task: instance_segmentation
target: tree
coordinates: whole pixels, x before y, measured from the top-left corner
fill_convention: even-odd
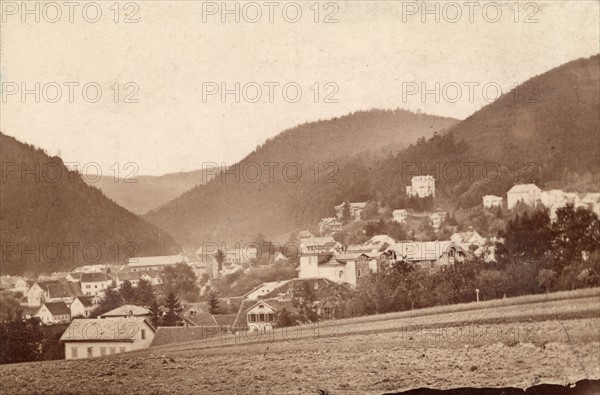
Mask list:
[[[197,283],[197,278],[191,267],[184,263],[178,263],[173,266],[165,267],[162,272],[163,282],[166,293],[173,293],[179,297],[189,301],[196,301],[199,297],[199,289]]]
[[[497,245],[497,250],[498,262],[504,265],[512,263],[529,264],[537,263],[543,260],[545,261],[552,258],[552,247],[554,236],[548,211],[538,209],[531,213],[525,212],[520,215],[516,215],[514,219],[510,220],[507,225],[506,231],[500,235],[504,238],[504,242]]]
[[[342,222],[345,224],[349,223],[351,220],[350,205],[349,201],[346,200],[342,209]]]
[[[147,307],[152,305],[156,301],[156,297],[153,290],[151,282],[145,279],[140,279],[137,286],[135,290],[135,303],[138,305]]]
[[[119,292],[122,299],[125,304],[133,304],[135,300],[136,296],[136,291],[129,280],[125,280],[121,285]]]
[[[276,325],[276,326],[280,328],[292,326],[296,323],[296,321],[293,316],[287,309],[288,308],[284,308],[277,314]]]
[[[548,293],[550,288],[553,284],[556,279],[557,275],[558,274],[554,271],[549,269],[541,269],[539,272],[538,277],[537,277],[539,285],[545,289],[547,294]]]
[[[565,207],[559,208],[556,213],[557,217],[553,225],[554,237],[554,250],[556,259],[554,268],[559,275],[565,267],[582,261],[584,256],[588,256],[595,252],[600,251],[600,222],[597,215],[591,211],[581,207],[576,209],[571,203]]]
[[[365,207],[361,214],[361,219],[365,220],[370,219],[377,216],[379,213],[379,206],[378,202],[374,201],[367,201]]]
[[[11,321],[18,317],[20,319],[22,315],[22,308],[21,308],[18,300],[13,293],[9,292],[0,292],[0,322]]]
[[[104,296],[102,300],[96,309],[91,314],[92,318],[100,315],[123,305],[123,300],[118,290],[113,286],[106,288]]]
[[[176,296],[172,291],[167,295],[166,304],[167,312],[163,320],[163,326],[177,326],[180,320],[179,313],[181,311],[181,307],[179,302]]]
[[[156,328],[161,325],[161,316],[159,306],[156,300],[154,300],[151,304],[149,309],[151,314],[150,319],[154,327]]]
[[[43,334],[40,321],[35,319],[25,319],[15,315],[9,320],[0,323],[0,332],[2,335],[2,347],[0,347],[0,364],[36,361],[41,359],[41,346],[43,339]]]
[[[211,291],[208,297],[209,311],[210,315],[216,315],[221,314],[218,297],[217,297],[216,293]]]
[[[215,259],[217,263],[218,267],[218,271],[221,272],[223,268],[223,263],[226,257],[226,255],[220,248],[215,254]]]

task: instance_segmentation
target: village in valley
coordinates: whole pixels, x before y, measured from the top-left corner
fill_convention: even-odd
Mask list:
[[[278,245],[265,239],[233,247],[204,242],[194,255],[131,257],[125,263],[81,265],[68,272],[47,273],[36,278],[5,276],[1,278],[2,288],[13,293],[30,325],[44,327],[43,333],[54,346],[53,358],[75,359],[96,357],[191,340],[204,340],[222,333],[263,333],[287,327],[346,317],[416,308],[443,303],[438,299],[425,302],[417,298],[408,305],[381,310],[368,308],[359,295],[368,291],[368,281],[388,281],[399,274],[406,277],[416,272],[429,276],[451,277],[458,267],[475,262],[478,273],[499,273],[497,250],[503,246],[505,233],[494,234],[467,223],[459,224],[454,213],[440,210],[418,211],[411,208],[383,208],[376,202],[345,202],[334,207],[335,216],[324,218],[310,230],[297,231],[285,245]],[[493,218],[527,216],[536,211],[543,212],[555,223],[562,210],[600,214],[600,193],[577,193],[558,190],[543,190],[534,183],[515,184],[504,196],[483,195],[480,208]],[[410,199],[427,199],[436,203],[436,180],[432,175],[413,176],[406,188],[406,197]],[[452,297],[441,295],[450,302],[467,302],[506,297],[509,286],[501,291],[473,288],[474,280]],[[555,284],[557,273],[543,267],[534,277],[542,288]],[[575,275],[581,277],[590,270],[581,268]],[[583,262],[593,259],[584,250]],[[390,234],[378,232],[388,229]]]

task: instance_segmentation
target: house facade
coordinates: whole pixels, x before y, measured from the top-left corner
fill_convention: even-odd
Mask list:
[[[447,212],[437,212],[435,213],[434,213],[429,216],[430,222],[432,226],[435,230],[437,230],[441,227],[448,216],[450,214]]]
[[[87,297],[79,297],[75,298],[69,307],[70,309],[70,314],[72,318],[79,317],[87,318],[91,316],[91,311],[96,307]]]
[[[337,232],[337,231],[341,230],[342,226],[342,224],[337,218],[331,217],[329,218],[323,218],[319,224],[319,233],[322,235],[326,235]]]
[[[142,272],[133,271],[125,270],[127,271],[112,272],[110,276],[115,283],[117,287],[120,287],[125,281],[129,281],[133,287],[137,287],[138,284],[144,273]]]
[[[399,242],[394,245],[389,247],[386,251],[391,261],[402,261],[416,264],[420,266],[434,269],[453,264],[457,262],[464,262],[468,256],[468,252],[463,249],[460,245],[449,240],[444,241],[420,242]]]
[[[411,180],[411,185],[406,187],[406,195],[410,197],[417,197],[421,198],[430,197],[435,197],[435,178],[430,175],[421,175],[419,176],[413,176]]]
[[[305,254],[312,253],[312,254],[332,251],[341,249],[342,245],[338,242],[331,236],[327,236],[323,237],[315,237],[303,238],[299,239],[299,249],[301,254]]]
[[[483,207],[489,209],[496,207],[502,207],[503,202],[503,198],[499,196],[491,195],[486,195],[482,197],[483,203]]]
[[[45,324],[53,324],[60,323],[69,322],[71,318],[71,313],[69,308],[66,303],[62,302],[47,302],[43,303],[38,311],[34,316],[37,317]]]
[[[104,296],[106,289],[112,284],[112,279],[108,275],[104,273],[94,272],[83,272],[80,281],[81,286],[81,290],[84,296]]]
[[[246,311],[246,319],[249,332],[262,331],[269,331],[274,329],[276,321],[277,310],[269,304],[263,301],[260,301]]]
[[[561,190],[551,190],[547,191],[542,191],[539,196],[539,199],[542,204],[549,209],[550,219],[555,220],[557,216],[556,211],[560,208],[564,207],[568,204],[578,205],[577,204],[579,201],[579,196],[577,193],[573,193],[565,192]]]
[[[520,202],[529,205],[534,206],[540,200],[540,196],[542,191],[537,185],[531,183],[527,184],[522,184],[514,185],[507,193],[507,205],[508,209],[512,209]]]
[[[101,319],[74,319],[59,340],[64,342],[66,359],[77,359],[97,357],[147,348],[152,343],[156,330],[144,317],[135,317],[119,318],[112,317]]]
[[[406,223],[406,222],[408,218],[408,211],[405,209],[397,209],[392,212],[393,220],[399,223]]]
[[[361,278],[377,271],[378,269],[380,260],[384,259],[385,252],[337,252],[333,251],[328,253],[308,254],[303,254],[300,258],[299,279],[316,278],[323,278],[336,283],[347,283],[355,287]]]
[[[26,296],[29,289],[33,284],[33,282],[21,277],[16,280],[12,289],[17,292],[19,292],[24,296]]]
[[[353,220],[359,220],[361,217],[361,215],[366,206],[366,202],[356,202],[352,203],[349,203],[349,207],[350,217]],[[344,208],[346,203],[344,202],[339,205],[334,207],[336,211],[336,215],[339,221],[344,218]]]

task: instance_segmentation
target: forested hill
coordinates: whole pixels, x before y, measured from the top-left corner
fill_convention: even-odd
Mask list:
[[[110,262],[122,262],[133,254],[138,256],[172,254],[180,250],[172,237],[108,199],[100,190],[86,184],[78,173],[69,171],[59,157],[50,157],[41,150],[0,133],[0,159],[2,163],[2,176],[0,188],[0,237],[2,245],[1,264],[3,274],[46,273],[71,269],[77,265]]]
[[[283,132],[263,144],[239,163],[233,166],[223,178],[219,176],[204,185],[198,186],[158,209],[148,213],[145,218],[171,233],[183,245],[191,247],[198,246],[204,241],[252,240],[258,231],[272,236],[286,233],[306,223],[311,223],[324,214],[333,215],[333,206],[344,196],[335,192],[324,194],[318,193],[339,182],[337,175],[347,166],[353,169],[356,155],[366,152],[379,153],[393,149],[397,151],[417,141],[419,137],[431,137],[434,133],[446,130],[458,122],[453,119],[413,113],[403,110],[370,110],[328,120],[303,124]],[[373,161],[372,156],[365,155],[365,163]],[[311,194],[316,189],[318,194]]]
[[[517,182],[534,182],[543,188],[562,188],[581,191],[598,191],[598,177],[600,170],[600,121],[598,115],[599,108],[600,56],[596,55],[590,58],[573,61],[532,78],[455,126],[446,134],[418,144],[381,163],[370,184],[369,195],[391,205],[402,204],[397,199],[404,194],[404,187],[407,183],[406,163],[416,163],[436,176],[437,196],[451,206],[470,207],[481,203],[481,196],[491,193],[502,196]],[[474,170],[469,176],[469,165]]]
[[[242,163],[273,161],[283,163],[293,161],[301,162],[305,177],[291,184],[280,177],[269,183],[264,175],[259,182],[236,182],[230,174],[223,183],[220,177],[181,196],[155,212],[150,212],[146,218],[170,231],[181,243],[192,246],[208,240],[226,241],[251,239],[259,232],[274,236],[316,224],[320,218],[334,214],[333,206],[347,199],[351,201],[377,200],[393,209],[405,207],[411,203],[405,197],[405,188],[414,173],[432,173],[436,178],[437,195],[432,208],[453,209],[481,204],[481,197],[489,193],[505,196],[506,191],[519,182],[534,182],[544,188],[563,188],[582,191],[598,191],[598,178],[600,166],[599,83],[599,56],[574,61],[532,78],[458,124],[451,120],[399,111],[392,112],[378,111],[353,114],[343,118],[303,125],[280,134],[248,156]],[[384,154],[381,147],[399,142],[409,147]],[[319,181],[313,180],[314,170],[306,169],[314,162],[320,162],[321,168]],[[335,170],[323,171],[323,162],[335,161]],[[382,153],[385,157],[359,153],[368,149]]]

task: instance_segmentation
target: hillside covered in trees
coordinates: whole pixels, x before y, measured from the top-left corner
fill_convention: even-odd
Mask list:
[[[339,174],[344,171],[348,174],[354,169],[362,173],[348,179],[349,186],[359,189],[360,185],[353,185],[353,178],[360,179],[368,176],[368,168],[357,164],[358,154],[365,163],[370,163],[385,155],[399,151],[423,136],[430,137],[456,124],[456,120],[400,110],[389,111],[373,110],[365,112],[358,112],[340,118],[303,124],[282,133],[266,142],[240,162],[204,185],[198,186],[157,210],[148,213],[145,218],[170,232],[182,245],[194,247],[207,240],[226,241],[251,240],[260,231],[272,236],[286,234],[297,227],[313,222],[325,214],[333,214],[333,204],[339,204],[344,195],[336,192],[340,182]]]
[[[271,237],[315,224],[320,218],[334,215],[333,206],[345,200],[354,201],[376,200],[392,208],[406,207],[405,188],[415,174],[433,174],[437,180],[435,206],[447,209],[467,208],[481,204],[481,197],[487,194],[503,195],[517,182],[536,182],[539,186],[584,191],[597,190],[600,161],[600,126],[596,111],[600,106],[598,90],[600,56],[579,59],[532,78],[459,123],[446,119],[400,111],[372,111],[300,126],[282,133],[257,149],[239,164],[238,177],[228,174],[196,188],[146,216],[148,220],[168,230],[184,245],[194,245],[207,240],[249,240],[260,231]],[[244,174],[244,165],[265,163],[272,162],[279,164],[274,179],[270,180],[264,167],[258,181],[252,183]],[[291,162],[301,163],[302,175],[298,181],[290,182],[281,175],[282,166]],[[315,177],[315,161],[319,166],[319,177]]]
[[[47,273],[69,269],[79,265],[101,263],[122,262],[132,255],[141,256],[171,254],[179,251],[179,247],[170,235],[121,207],[103,195],[101,191],[85,183],[77,172],[69,171],[60,158],[48,156],[41,150],[20,142],[12,137],[0,133],[0,156],[2,164],[2,177],[0,189],[0,237],[2,245],[1,264],[3,274],[24,274]]]

